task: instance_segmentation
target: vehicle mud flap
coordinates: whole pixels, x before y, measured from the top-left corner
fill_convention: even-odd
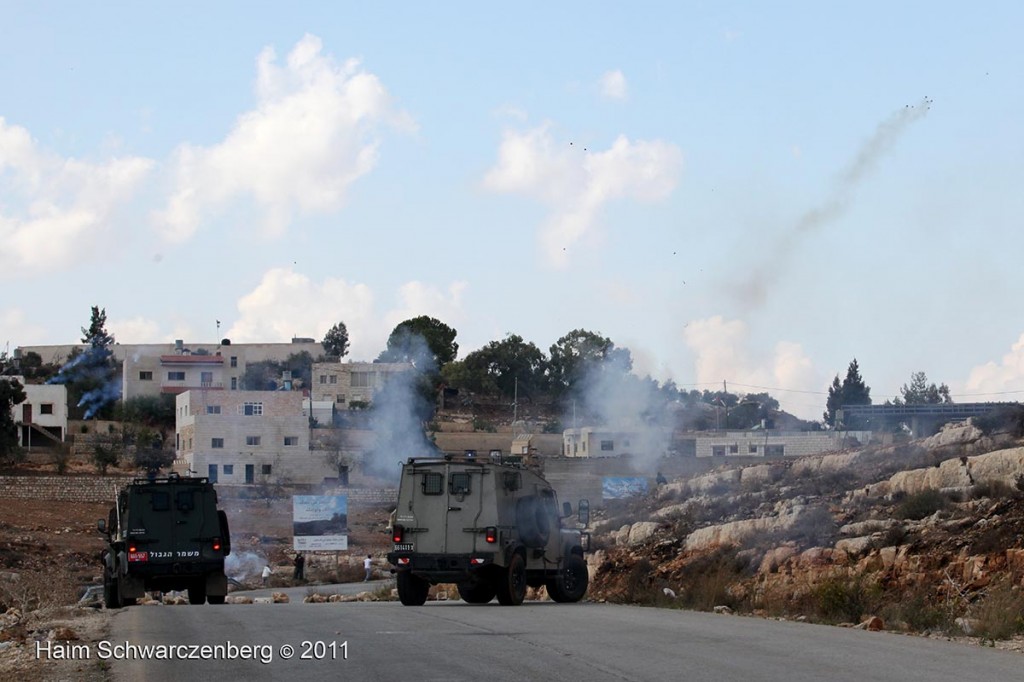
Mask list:
[[[120,597],[123,603],[129,600],[136,600],[145,596],[145,585],[142,579],[125,576],[119,581],[120,585]]]
[[[536,496],[527,496],[518,500],[516,506],[516,513],[517,527],[520,541],[529,548],[542,548],[546,546],[550,535],[550,527],[549,520],[542,503]]]
[[[227,595],[228,591],[228,581],[226,575],[222,572],[217,572],[206,575],[206,586],[205,590],[208,597],[214,596],[218,596],[222,597]]]

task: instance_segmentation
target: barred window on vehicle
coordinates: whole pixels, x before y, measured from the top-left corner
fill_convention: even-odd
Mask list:
[[[470,474],[467,472],[453,472],[450,477],[449,488],[449,493],[453,495],[462,495],[470,493]]]
[[[423,474],[422,486],[424,495],[439,495],[443,493],[443,476],[441,473],[433,472],[428,472]]]

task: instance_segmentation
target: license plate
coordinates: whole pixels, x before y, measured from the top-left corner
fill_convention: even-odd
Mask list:
[[[394,551],[414,551],[414,543],[397,543],[393,547]]]
[[[148,552],[129,552],[128,557],[128,562],[143,562],[148,561]]]

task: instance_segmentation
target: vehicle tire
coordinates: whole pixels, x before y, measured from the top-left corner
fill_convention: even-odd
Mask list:
[[[428,595],[430,584],[425,580],[414,575],[408,571],[402,571],[397,574],[397,586],[399,598],[402,604],[406,606],[420,606],[424,604]]]
[[[548,517],[541,501],[535,495],[518,499],[516,510],[517,527],[521,543],[530,548],[541,548],[547,544],[550,533],[550,526]]]
[[[192,584],[188,589],[188,599],[190,604],[197,605],[205,603],[206,599],[206,588],[205,581],[202,580]]]
[[[137,604],[137,598],[122,598],[121,602],[123,606],[133,606]]]
[[[589,581],[589,575],[586,563],[579,554],[571,554],[567,559],[564,566],[557,577],[548,580],[546,584],[548,593],[552,600],[560,603],[577,602],[585,595]]]
[[[496,589],[494,583],[482,576],[475,576],[469,580],[458,583],[457,588],[460,596],[466,603],[473,604],[485,604],[490,602],[494,597],[496,593]]]
[[[105,578],[104,583],[104,604],[107,609],[117,609],[122,607],[118,586],[116,579],[111,579]]]
[[[222,595],[207,595],[207,602],[212,605],[221,605],[225,603],[226,596]]]
[[[497,568],[498,578],[496,582],[496,592],[499,602],[506,606],[522,604],[526,591],[526,581],[525,560],[521,554],[517,553],[511,557],[507,568]]]

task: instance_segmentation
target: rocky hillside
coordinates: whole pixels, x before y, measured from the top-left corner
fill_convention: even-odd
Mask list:
[[[595,523],[592,599],[738,612],[911,631],[961,632],[1002,640],[1024,630],[1024,446],[1008,434],[986,436],[971,424],[952,426],[931,438],[895,447],[872,448],[716,471],[693,478],[670,481],[645,498],[611,505]]]

